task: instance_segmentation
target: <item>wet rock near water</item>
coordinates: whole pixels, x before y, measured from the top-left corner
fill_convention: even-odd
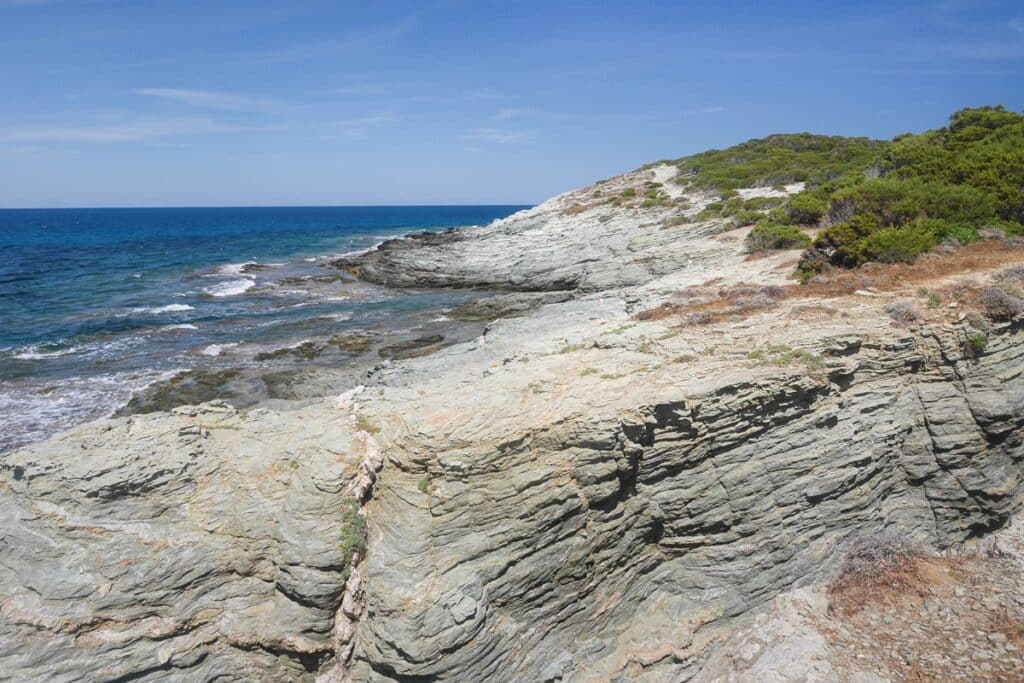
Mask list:
[[[369,349],[376,339],[376,335],[367,333],[350,333],[352,334],[336,335],[323,340],[311,340],[295,345],[257,353],[253,360],[260,361],[274,360],[285,358],[302,361],[308,361],[315,360],[323,356],[326,352],[337,351],[353,354],[362,353]]]
[[[381,347],[378,351],[378,355],[382,358],[405,359],[423,356],[437,351],[445,340],[445,336],[438,334],[431,334]]]
[[[523,315],[539,306],[554,303],[559,303],[567,300],[572,296],[571,292],[552,292],[543,294],[515,294],[499,295],[475,300],[461,305],[450,311],[448,315],[451,319],[466,321],[483,321],[488,322],[504,317]]]

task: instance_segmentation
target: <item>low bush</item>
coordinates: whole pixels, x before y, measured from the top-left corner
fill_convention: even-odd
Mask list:
[[[768,308],[776,306],[777,302],[786,298],[788,293],[784,288],[770,285],[763,286],[742,284],[733,287],[725,294],[732,303],[730,309],[734,312],[744,312],[759,309]]]
[[[902,325],[908,325],[920,319],[922,315],[914,303],[909,301],[901,301],[886,305],[884,309],[895,322]]]
[[[864,577],[876,577],[900,568],[908,561],[920,556],[924,553],[920,548],[902,536],[886,533],[880,533],[863,537],[853,544],[845,557],[840,573],[845,577],[859,576]]]
[[[860,538],[849,549],[840,568],[838,576],[829,586],[830,610],[842,615],[854,614],[875,601],[886,602],[888,593],[916,588],[920,589],[922,564],[928,560],[926,551],[906,538],[888,533],[877,533]]]
[[[749,252],[762,252],[787,249],[804,248],[809,247],[812,241],[811,237],[794,226],[767,222],[763,222],[754,227],[747,236],[745,243]]]
[[[870,234],[857,245],[857,262],[862,263],[868,261],[875,261],[885,263],[913,263],[919,255],[929,251],[936,245],[938,241],[935,235],[927,229],[908,229],[886,228]]]
[[[993,320],[1009,320],[1024,312],[1024,300],[999,287],[987,287],[980,290],[978,294],[978,301],[984,309],[988,317]]]
[[[970,358],[975,358],[979,356],[985,351],[988,341],[987,335],[982,331],[970,329],[965,333],[964,354]]]
[[[995,280],[1003,282],[1010,281],[1024,282],[1024,262],[1010,267],[1003,270],[993,276]]]
[[[764,214],[761,211],[744,209],[739,211],[732,216],[734,225],[738,227],[753,224],[764,218]]]
[[[801,224],[817,224],[822,217],[827,211],[829,207],[826,201],[809,192],[802,192],[790,198],[788,206],[789,219],[794,223]]]

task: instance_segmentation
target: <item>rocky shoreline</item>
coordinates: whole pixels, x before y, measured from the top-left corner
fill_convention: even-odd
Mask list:
[[[1001,531],[1020,511],[1024,429],[1024,326],[1018,318],[988,325],[983,349],[971,345],[967,298],[955,298],[908,324],[894,321],[885,306],[913,298],[918,287],[941,293],[1024,260],[1019,245],[952,275],[935,271],[885,286],[792,290],[793,250],[750,259],[741,246],[745,231],[721,219],[695,219],[712,197],[670,185],[674,168],[653,167],[566,194],[484,228],[396,240],[335,265],[372,283],[396,286],[506,289],[453,314],[481,324],[479,336],[447,347],[424,337],[337,397],[239,410],[217,402],[91,423],[1,458],[0,670],[15,679],[470,680],[898,680],[897,659],[855,656],[821,601],[849,546],[865,535],[893,532],[937,554],[998,532],[1015,548],[1021,535]],[[670,190],[672,205],[614,207],[595,198],[656,181]],[[998,672],[1024,673],[1019,651],[1003,648]],[[1020,561],[1003,571],[1011,587],[1019,583]],[[1024,634],[999,632],[1011,645]]]

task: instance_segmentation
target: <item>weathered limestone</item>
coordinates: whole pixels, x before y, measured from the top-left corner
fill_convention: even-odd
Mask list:
[[[703,394],[666,391],[656,400],[621,415],[585,416],[495,439],[474,437],[472,426],[450,439],[434,439],[409,431],[389,453],[389,463],[373,503],[367,571],[368,612],[357,634],[356,679],[419,677],[443,680],[543,680],[676,679],[692,676],[714,651],[712,641],[734,617],[762,604],[787,587],[823,578],[848,538],[863,531],[894,530],[932,547],[947,547],[1002,524],[1019,505],[1024,415],[1024,333],[1015,327],[993,341],[991,352],[974,364],[947,362],[959,356],[956,334],[911,337],[884,343],[845,337],[831,343],[827,373],[770,379],[724,378]],[[417,480],[429,480],[426,492],[417,492]]]
[[[4,457],[0,486],[0,676],[21,680],[212,679],[295,680],[310,676],[336,647],[330,636],[352,560],[348,512],[356,502],[349,491],[365,448],[353,435],[350,414],[330,408],[310,414],[278,414],[258,409],[243,415],[221,405],[211,404],[165,414],[100,422]]]
[[[718,233],[722,222],[679,224],[671,222],[672,217],[695,214],[711,199],[701,194],[687,195],[691,202],[686,208],[625,209],[603,204],[582,213],[567,212],[577,199],[588,200],[593,188],[564,194],[483,228],[469,231],[452,230],[437,234],[389,240],[372,252],[340,260],[334,264],[370,282],[392,286],[417,287],[477,287],[531,291],[579,290],[592,291],[639,284],[673,271],[694,258],[694,251],[714,251],[723,247],[705,239],[697,246],[694,241]],[[635,186],[655,176],[646,171],[624,175],[603,186],[607,192],[621,186]]]

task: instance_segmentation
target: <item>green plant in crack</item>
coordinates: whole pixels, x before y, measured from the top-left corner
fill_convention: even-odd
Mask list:
[[[810,370],[821,369],[824,365],[821,357],[804,349],[794,348],[784,344],[769,344],[748,351],[747,357],[754,367],[764,366],[777,367],[783,367],[795,365],[801,365]]]

